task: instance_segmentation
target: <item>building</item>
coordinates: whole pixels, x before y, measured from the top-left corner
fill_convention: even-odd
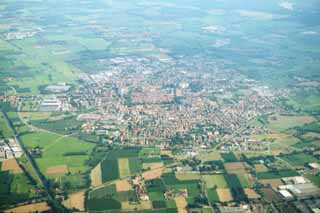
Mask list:
[[[281,189],[283,190],[279,190],[280,195],[286,200],[290,200],[294,199],[293,195],[287,190],[285,189]]]
[[[62,102],[58,99],[54,97],[55,98],[52,98],[44,99],[41,104],[39,108],[39,111],[45,112],[49,112],[54,111],[52,112],[59,111],[60,111],[62,106]]]
[[[293,184],[279,186],[279,193],[286,198],[286,195],[290,196],[287,194],[289,193],[282,191],[284,190],[288,191],[297,198],[300,199],[306,199],[308,198],[320,196],[320,190],[317,186],[312,183],[306,183],[302,184],[297,184],[293,185]]]

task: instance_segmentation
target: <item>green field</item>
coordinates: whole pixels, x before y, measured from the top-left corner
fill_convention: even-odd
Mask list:
[[[12,131],[8,125],[3,115],[4,114],[0,114],[0,140],[2,136],[4,138],[9,138],[13,136],[13,132]]]
[[[96,189],[92,191],[89,193],[89,197],[87,198],[91,199],[102,198],[110,196],[116,195],[117,192],[115,184],[110,184],[112,185],[107,185]]]
[[[128,158],[119,158],[118,161],[118,165],[120,178],[126,177],[130,175],[131,174],[130,169]]]
[[[209,200],[211,203],[218,202],[219,202],[219,197],[215,189],[211,188],[207,189],[207,191]]]
[[[153,201],[161,201],[159,200],[164,201],[165,199],[163,193],[164,192],[158,191],[153,191],[155,192],[150,192],[148,193],[149,197],[150,200]]]
[[[175,175],[174,173],[164,173],[162,176],[163,181],[166,187],[168,187],[168,188],[176,191],[180,191],[186,189],[188,193],[188,197],[191,198],[198,196],[200,194],[199,181],[197,180],[178,180]]]
[[[225,162],[233,162],[238,161],[238,160],[234,154],[235,153],[230,152],[228,153],[222,153],[221,155]]]
[[[277,115],[273,115],[268,118],[268,123],[267,127],[271,129],[276,131],[280,131],[280,132],[288,129],[310,123],[314,121],[314,117],[310,116],[289,116]]]
[[[63,165],[67,165],[69,171],[72,173],[84,172],[87,168],[85,163],[89,156],[94,145],[89,143],[86,143],[74,138],[70,137],[62,136],[55,134],[40,132],[42,133],[30,133],[22,135],[21,139],[27,148],[31,148],[40,147],[42,151],[42,157],[35,159],[42,173],[46,175],[46,171],[49,167]],[[71,155],[65,156],[66,153],[73,153],[75,152],[83,152],[88,154],[86,155]]]
[[[307,178],[317,186],[320,187],[320,176],[318,175],[313,175],[309,174],[311,175],[306,175]]]
[[[119,171],[118,160],[116,159],[106,159],[101,162],[102,180],[104,182],[106,182],[114,180],[119,178],[120,176]]]
[[[121,204],[118,200],[111,198],[95,198],[86,201],[86,206],[88,210],[93,212],[95,211],[99,211],[112,210],[121,209]]]
[[[159,156],[161,151],[160,148],[143,148],[139,153],[139,157],[145,158],[147,157],[151,158],[149,157],[157,157]]]
[[[199,157],[202,162],[213,161],[221,160],[221,156],[219,152],[214,150],[212,151],[206,152],[208,151],[202,152],[200,153]]]
[[[292,96],[288,99],[287,104],[293,106],[293,108],[298,110],[301,109],[308,112],[309,111],[319,111],[320,107],[320,99],[318,93],[309,93],[311,94],[305,93],[300,92],[294,96]]]
[[[202,176],[207,185],[207,188],[215,188],[213,187],[222,188],[227,188],[228,186],[226,181],[225,180],[223,175],[204,175]]]
[[[15,129],[18,134],[22,134],[26,133],[30,131],[29,127],[24,124],[21,122],[19,117],[17,113],[18,112],[8,112],[7,114]]]
[[[32,185],[32,184],[24,173],[18,174],[13,174],[7,171],[1,171],[1,161],[0,164],[0,209],[2,209],[9,206],[9,205],[14,204],[25,201],[34,198],[41,196],[36,192],[36,187]]]
[[[117,192],[115,184],[110,184],[112,185],[106,185],[102,187],[95,189],[89,193],[86,203],[87,203],[88,210],[93,211],[98,211],[109,210],[120,209],[121,207],[121,202],[137,202],[137,197],[135,192],[133,191],[129,191]],[[98,203],[102,201],[103,200],[107,203],[100,204]]]
[[[145,181],[146,187],[147,187],[147,191],[150,193],[151,192],[160,192],[164,193],[166,189],[165,185],[164,184],[162,179],[152,179],[154,180]]]
[[[118,149],[108,152],[105,158],[101,163],[102,177],[102,182],[106,182],[117,179],[120,177],[123,177],[128,176],[141,171],[142,169],[142,165],[141,161],[138,157],[138,156],[140,149]]]
[[[280,171],[275,171],[261,172],[257,173],[258,180],[259,179],[272,179],[286,177],[296,176],[299,175],[298,173],[292,170],[278,170]]]
[[[251,186],[251,185],[247,177],[248,176],[246,176],[243,174],[237,174],[237,177],[240,183],[243,188],[247,188]]]
[[[298,153],[294,154],[282,155],[281,158],[286,161],[290,164],[294,166],[302,166],[306,163],[311,163],[318,162],[320,161],[313,156],[309,154],[301,153]]]
[[[57,133],[66,135],[67,134],[71,134],[75,132],[79,132],[80,126],[81,126],[81,122],[77,121],[76,117],[70,116],[69,117],[65,117],[61,119],[56,120],[44,119],[31,120],[31,122],[30,122],[32,125],[42,129],[45,129],[53,132],[57,132]]]

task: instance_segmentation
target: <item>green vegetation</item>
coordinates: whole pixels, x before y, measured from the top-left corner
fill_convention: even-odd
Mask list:
[[[193,198],[199,196],[200,192],[200,190],[199,181],[195,180],[178,180],[175,175],[174,173],[164,173],[162,176],[164,183],[168,188],[176,191],[180,191],[186,189],[188,193],[188,197],[191,198]]]
[[[301,175],[309,170],[307,163],[319,162],[320,115],[319,69],[320,65],[319,30],[319,1],[311,0],[288,2],[247,0],[229,1],[137,0],[123,1],[101,0],[90,1],[68,0],[2,0],[0,4],[0,97],[0,106],[8,115],[18,135],[32,158],[29,163],[29,154],[18,159],[26,173],[16,174],[0,170],[0,212],[11,204],[48,199],[38,193],[44,191],[30,162],[34,161],[46,180],[53,197],[67,196],[82,189],[86,192],[85,212],[120,212],[125,204],[134,212],[177,212],[175,200],[166,200],[164,194],[179,194],[187,192],[187,211],[212,212],[208,202],[214,204],[215,211],[221,190],[230,188],[235,204],[245,204],[247,198],[243,188],[253,188],[281,212],[290,211],[291,201],[284,202],[272,191],[270,200],[266,199],[270,187],[262,186],[259,180]],[[115,180],[138,181],[142,175],[150,201],[142,202],[136,192],[138,186],[115,186]],[[55,96],[63,101],[63,109],[58,112],[40,112],[39,106],[43,100]],[[0,140],[12,137],[13,132],[6,123],[4,117],[0,114]],[[230,144],[249,139],[262,140],[263,146],[253,145],[243,149],[235,144],[224,154]],[[51,92],[45,89],[57,83],[65,83],[71,86],[70,91],[59,93]],[[163,165],[162,176],[150,181],[148,176],[153,171],[144,172],[155,165]],[[98,114],[103,117],[97,120],[79,121],[76,116],[87,113]],[[246,162],[245,171],[236,164],[226,171],[225,162]],[[310,180],[320,187],[319,175],[308,175]],[[93,172],[92,185],[100,185],[90,187],[90,171],[99,164],[102,168]],[[178,166],[188,171],[177,175]],[[144,103],[137,103],[137,99],[150,99]],[[141,145],[150,147],[128,148]],[[260,168],[255,169],[254,164],[259,164]]]
[[[275,171],[261,172],[257,173],[258,180],[259,179],[272,179],[286,177],[296,176],[300,175],[295,171],[291,170],[277,170]]]
[[[126,176],[132,174],[139,173],[142,169],[142,165],[141,161],[138,157],[138,156],[140,149],[118,149],[116,150],[112,150],[108,152],[105,158],[101,163],[102,177],[102,182],[106,182],[117,179],[120,177],[119,166],[119,159],[129,159],[125,161],[129,164],[125,166],[129,166],[126,170]]]
[[[1,161],[0,163],[0,208],[2,208],[7,207],[12,204],[16,204],[20,202],[26,201],[30,199],[39,197],[40,196],[37,191],[37,190],[29,180],[24,173],[18,174],[13,174],[8,171],[1,171]]]
[[[87,209],[90,211],[99,211],[110,210],[121,209],[121,203],[118,201],[112,198],[95,198],[93,199],[89,199],[86,204]]]
[[[207,191],[209,200],[211,203],[218,202],[219,202],[219,197],[215,189],[211,188],[207,189]]]
[[[227,183],[230,188],[232,195],[233,199],[236,201],[246,201],[247,199],[247,197],[245,193],[242,185],[240,181],[237,176],[238,175],[232,174],[225,174],[224,176]]]
[[[26,147],[30,149],[39,147],[43,156],[35,159],[40,169],[43,174],[47,174],[47,169],[53,166],[67,165],[69,171],[74,174],[76,173],[83,172],[87,170],[85,163],[88,158],[93,146],[92,144],[83,142],[75,138],[70,137],[62,136],[55,134],[40,132],[42,133],[30,133],[22,135],[21,138]],[[88,154],[79,156],[75,155],[66,155],[64,154],[71,152],[85,152]]]
[[[101,162],[102,177],[102,181],[105,182],[111,181],[119,178],[120,177],[119,174],[118,161],[114,159],[110,160],[108,159],[106,159]]]
[[[302,166],[306,163],[318,162],[320,160],[318,160],[313,156],[309,154],[301,153],[293,153],[295,154],[281,155],[281,157],[282,159],[290,163],[291,165],[296,166]]]
[[[42,119],[44,120],[31,120],[31,122],[30,122],[32,125],[42,129],[46,129],[50,131],[55,132],[66,135],[67,134],[71,134],[75,132],[79,132],[79,130],[81,126],[81,122],[77,121],[75,116],[69,116],[58,120]]]
[[[162,209],[167,207],[166,204],[166,202],[165,201],[157,200],[156,201],[152,201],[152,205],[154,209]]]
[[[289,116],[277,115],[273,115],[269,117],[268,120],[269,121],[267,127],[273,130],[281,132],[282,131],[295,127],[310,123],[314,121],[314,118],[311,116]]]
[[[203,175],[203,178],[207,185],[207,188],[215,188],[213,187],[222,188],[226,188],[228,187],[227,183],[224,178],[224,175],[220,174],[222,175]]]
[[[250,185],[250,183],[246,175],[242,174],[237,174],[237,178],[241,184],[242,187],[244,188],[248,188]]]
[[[320,187],[320,176],[318,175],[314,175],[308,174],[310,175],[306,175],[307,178],[317,186]]]
[[[120,209],[121,207],[121,202],[127,201],[132,202],[137,202],[137,197],[135,192],[133,191],[127,191],[117,192],[115,184],[110,184],[112,185],[106,185],[89,192],[87,203],[87,208],[91,211],[96,211],[111,210]],[[108,203],[99,204],[103,199],[104,201]]]
[[[233,162],[238,161],[238,160],[234,154],[235,153],[230,152],[228,153],[222,153],[221,155],[225,162]]]
[[[148,195],[149,195],[149,199],[152,201],[164,201],[165,199],[163,193],[164,192],[158,191],[152,191],[154,192],[149,192]]]
[[[162,180],[163,179],[152,179],[154,180],[145,181],[146,186],[149,193],[154,192],[160,192],[164,193],[166,189],[166,188]]]
[[[1,137],[6,138],[6,139],[11,137],[13,136],[13,132],[12,131],[8,125],[3,115],[4,114],[0,114],[0,140],[1,138]]]
[[[130,157],[132,158],[128,158],[129,162],[130,172],[131,174],[135,174],[141,172],[142,168],[142,164],[140,159],[136,157]]]

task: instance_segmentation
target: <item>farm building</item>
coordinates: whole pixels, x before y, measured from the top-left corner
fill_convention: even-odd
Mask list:
[[[288,177],[282,178],[282,181],[286,184],[304,184],[310,182],[310,181],[301,176],[296,176],[294,177]]]
[[[56,98],[47,98],[49,99],[44,99],[41,104],[39,110],[40,111],[45,112],[56,111],[60,111],[60,110],[62,106],[62,104],[60,100]]]
[[[48,92],[57,93],[67,92],[70,88],[70,86],[69,86],[64,83],[59,83],[61,84],[51,85],[47,86],[46,89]]]
[[[283,190],[279,190],[280,195],[286,200],[290,200],[294,198],[293,196],[288,190],[284,189]]]
[[[220,206],[219,208],[219,212],[224,213],[245,213],[246,211],[244,208],[240,207],[234,207]]]
[[[320,170],[320,164],[318,163],[309,163],[309,166],[310,168]]]
[[[320,195],[320,189],[312,183],[305,183],[305,184],[287,185],[279,186],[280,191],[279,192],[282,190],[287,190],[291,192],[294,196],[300,199],[315,197]]]
[[[97,114],[80,114],[77,118],[77,120],[82,121],[96,121],[101,119],[101,115]]]

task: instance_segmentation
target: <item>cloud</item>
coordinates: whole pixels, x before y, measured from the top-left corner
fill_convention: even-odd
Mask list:
[[[231,40],[229,39],[217,39],[215,43],[214,42],[213,47],[217,48],[225,46],[230,44]]]
[[[269,13],[260,11],[246,10],[238,10],[238,12],[240,15],[240,16],[254,19],[261,20],[269,20],[283,18],[284,16],[276,14]]]
[[[279,6],[282,8],[293,11],[294,10],[293,5],[292,3],[288,2],[282,2],[278,4],[280,5]]]
[[[307,35],[317,35],[320,33],[313,31],[305,31],[303,32],[302,33],[302,34]]]
[[[203,27],[202,29],[203,31],[212,33],[221,34],[225,32],[226,30],[226,28],[221,26],[215,25],[211,25],[209,26]]]

